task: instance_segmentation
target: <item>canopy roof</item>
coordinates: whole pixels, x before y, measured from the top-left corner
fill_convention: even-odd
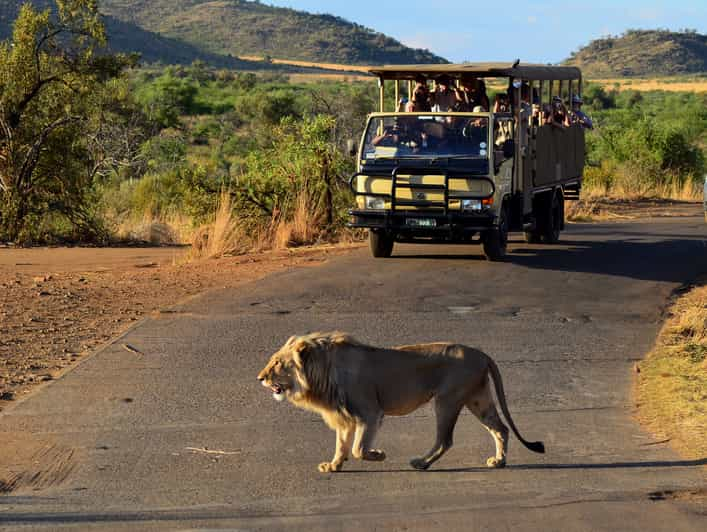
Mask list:
[[[444,75],[452,78],[473,77],[512,77],[531,81],[536,80],[576,80],[581,78],[581,71],[578,67],[552,66],[533,64],[517,64],[515,67],[513,62],[496,62],[490,63],[440,64],[416,65],[389,65],[370,68],[369,73],[386,80],[405,79],[414,79],[418,76],[424,76],[430,78],[437,78]]]

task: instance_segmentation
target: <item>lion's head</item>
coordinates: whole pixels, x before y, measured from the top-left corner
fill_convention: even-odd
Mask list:
[[[334,401],[335,385],[331,371],[331,353],[334,348],[343,344],[355,344],[355,340],[342,333],[314,333],[304,336],[293,336],[275,353],[271,357],[267,365],[257,376],[262,385],[272,390],[274,398],[278,401],[282,401],[287,398],[297,400],[301,399],[305,395],[312,395],[329,402]]]
[[[262,385],[271,389],[273,393],[273,397],[278,401],[283,401],[287,396],[300,392],[301,370],[301,361],[298,356],[301,347],[296,336],[292,336],[277,352],[272,355],[268,363],[265,367],[258,375],[258,379]]]

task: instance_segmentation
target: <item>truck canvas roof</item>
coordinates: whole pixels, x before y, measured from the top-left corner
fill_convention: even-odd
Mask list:
[[[575,67],[553,66],[534,64],[518,64],[511,62],[491,62],[487,63],[438,64],[420,65],[389,65],[369,68],[370,73],[384,80],[393,80],[414,79],[418,76],[424,76],[433,78],[443,75],[455,78],[459,78],[467,76],[480,77],[498,77],[515,78],[527,80],[574,80],[581,79],[581,70]]]

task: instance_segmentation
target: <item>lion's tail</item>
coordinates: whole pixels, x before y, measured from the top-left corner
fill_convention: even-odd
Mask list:
[[[520,434],[515,425],[508,409],[501,376],[499,369],[495,362],[490,357],[488,358],[490,371],[494,384],[501,409],[505,417],[514,433],[524,446],[530,450],[539,453],[545,453],[545,448],[543,442],[539,441],[533,442],[526,441]]]

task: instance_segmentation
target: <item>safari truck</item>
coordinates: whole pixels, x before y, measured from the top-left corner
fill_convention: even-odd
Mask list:
[[[556,123],[544,114],[572,99],[582,98],[582,75],[578,68],[518,64],[491,63],[448,65],[385,66],[370,69],[380,82],[380,111],[370,114],[358,149],[356,172],[348,181],[357,203],[349,212],[351,227],[368,229],[371,250],[374,257],[390,257],[395,242],[482,244],[485,256],[492,261],[504,259],[509,231],[522,231],[527,242],[556,243],[564,226],[564,201],[579,198],[585,155],[584,132],[580,124]],[[415,98],[417,87],[442,81],[454,88],[474,80],[483,80],[506,95],[507,107],[501,95],[495,113],[493,98],[488,110],[477,107],[473,109],[422,112],[413,109],[386,111],[386,82],[394,82],[395,108]]]

